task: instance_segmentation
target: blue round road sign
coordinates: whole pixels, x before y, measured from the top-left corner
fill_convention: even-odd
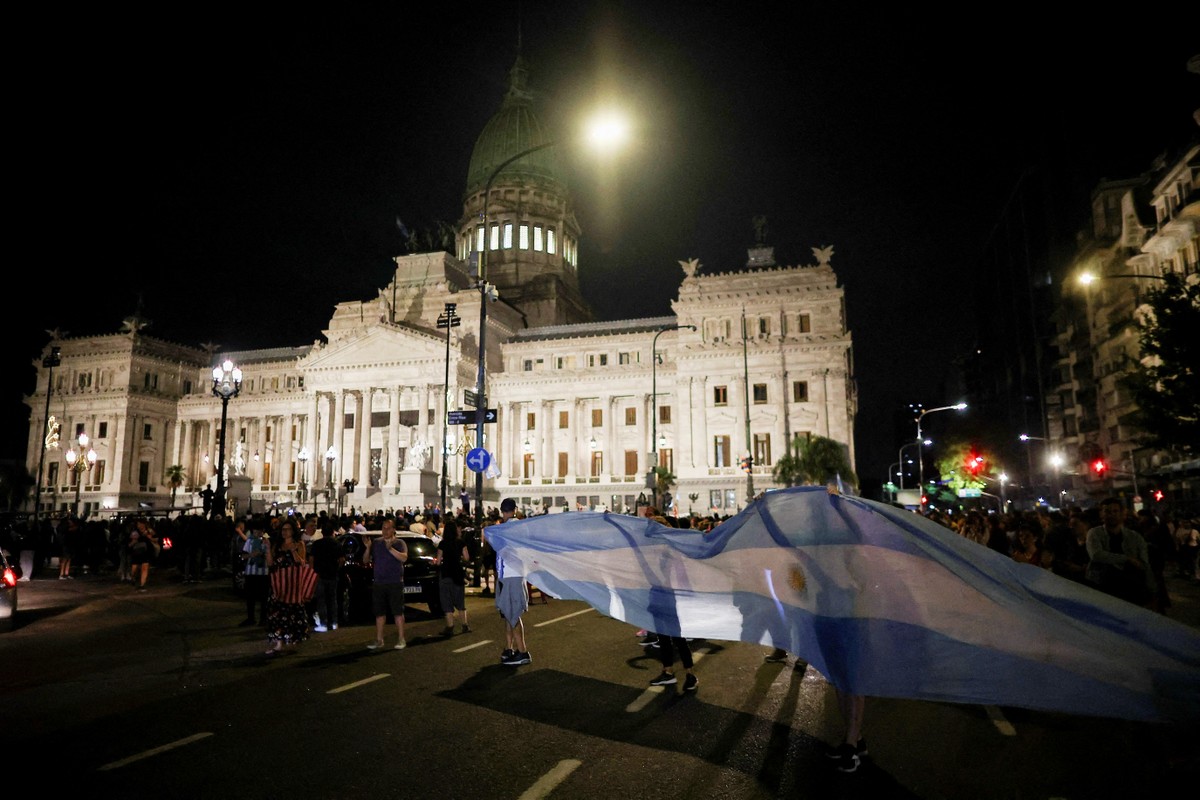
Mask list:
[[[488,451],[483,448],[476,447],[470,450],[467,455],[465,461],[468,468],[475,472],[482,472],[486,470],[491,461],[491,457]]]

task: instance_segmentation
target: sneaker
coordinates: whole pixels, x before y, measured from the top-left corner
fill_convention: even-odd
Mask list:
[[[453,636],[454,632],[454,627],[445,627],[443,630],[441,635],[446,638]]]
[[[462,632],[463,634],[470,633],[471,629],[469,625],[464,623],[462,627]]]
[[[852,773],[856,771],[860,764],[860,757],[855,751],[855,747],[848,744],[841,744],[834,753],[835,767],[838,771],[845,773]]]
[[[378,650],[384,648],[384,643],[381,639],[368,645],[367,648],[369,650]]]
[[[327,632],[328,629],[323,625],[318,624],[313,627],[314,632]]]
[[[651,686],[659,686],[676,684],[677,680],[676,676],[664,670],[661,674],[649,682]]]
[[[786,662],[788,655],[787,651],[780,648],[775,648],[773,652],[764,658],[764,661],[770,663],[782,663]]]
[[[393,649],[396,650],[402,650],[406,648],[406,640],[400,639]]]
[[[659,644],[657,635],[652,633],[646,635],[643,639],[639,641],[639,645],[643,647],[658,647]]]
[[[500,658],[501,663],[507,663],[507,661],[516,655],[516,651],[511,649],[506,648],[502,651],[501,660]]]
[[[338,625],[337,623],[333,623],[331,627],[333,631],[338,629]]]
[[[693,692],[697,690],[698,685],[698,681],[694,674],[688,674],[685,679],[683,690],[686,692]]]
[[[854,754],[860,757],[868,755],[867,744],[864,738],[860,738],[854,748]],[[841,757],[841,747],[847,745],[841,745],[837,747],[827,747],[824,753],[827,758],[836,759]]]
[[[527,665],[531,663],[531,657],[528,652],[514,651],[510,657],[502,662],[504,665],[513,666]]]

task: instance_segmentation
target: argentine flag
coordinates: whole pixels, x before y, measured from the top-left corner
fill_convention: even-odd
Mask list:
[[[747,642],[782,647],[816,667],[839,690],[862,695],[1010,706],[1146,721],[1200,721],[1200,633],[1183,624],[1029,565],[1018,563],[909,511],[813,486],[768,492],[709,533],[664,526],[651,520],[608,513],[573,513],[542,516],[489,528],[488,537],[505,565],[503,579],[520,576],[553,597],[583,600],[607,616],[665,635]]]

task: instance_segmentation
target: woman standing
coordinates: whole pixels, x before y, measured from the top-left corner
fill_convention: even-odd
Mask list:
[[[134,529],[130,537],[128,545],[131,578],[138,591],[142,592],[147,591],[147,586],[150,565],[156,554],[155,542],[152,530],[144,517],[138,517],[135,523]]]
[[[285,645],[292,647],[308,638],[309,620],[305,599],[277,591],[275,578],[280,571],[303,565],[307,568],[306,549],[292,520],[287,518],[280,524],[278,538],[273,537],[267,541],[267,559],[272,575],[272,592],[267,604],[267,622],[268,638],[273,644],[266,655],[279,655]]]
[[[452,636],[454,631],[455,614],[461,613],[462,633],[470,632],[465,604],[465,569],[463,564],[470,560],[466,543],[459,538],[457,523],[452,517],[446,517],[440,529],[441,540],[437,547],[435,563],[440,569],[439,588],[440,601],[444,613],[445,625],[443,636]]]

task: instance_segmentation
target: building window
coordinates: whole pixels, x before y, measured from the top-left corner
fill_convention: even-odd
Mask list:
[[[808,402],[808,383],[805,381],[793,381],[793,402]]]
[[[603,427],[603,409],[591,409],[591,421],[592,427]]]
[[[533,361],[530,359],[524,359],[522,362],[522,369],[527,372],[533,370]]]
[[[543,228],[539,225],[535,225],[533,228],[533,249],[538,252],[542,252],[544,248],[543,239]]]
[[[534,459],[533,454],[524,454],[522,464],[522,475],[524,479],[529,479],[533,477],[534,471]]]
[[[513,225],[510,221],[503,224],[503,249],[511,249],[513,245]]]
[[[475,252],[481,252],[484,248],[484,238],[485,240],[484,229],[482,226],[477,226],[476,233],[476,239]]]
[[[673,474],[673,450],[670,448],[663,448],[658,451],[658,466],[666,469]]]
[[[498,223],[493,223],[490,229],[489,236],[489,250],[495,250],[499,249],[500,235],[500,227]]]
[[[761,433],[759,434],[754,434],[754,465],[770,466],[772,464],[771,455],[770,433]]]
[[[810,315],[805,313],[797,315],[798,333],[807,333],[811,331],[810,319]]]
[[[621,365],[629,365],[633,363],[633,357],[631,353],[627,352],[623,352],[618,354],[618,363]]]
[[[625,424],[628,426],[637,424],[637,409],[634,407],[627,407],[625,410]]]
[[[726,467],[731,465],[730,456],[730,437],[727,435],[718,435],[713,437],[714,447],[713,455],[714,459],[713,463],[715,467]]]
[[[556,254],[556,243],[555,230],[552,228],[547,228],[546,233],[546,252],[549,254]]]
[[[764,404],[768,402],[767,384],[754,384],[752,392],[753,396],[753,400],[755,404]]]
[[[566,477],[569,469],[569,454],[566,452],[559,452],[557,455],[557,477]]]
[[[715,386],[713,389],[713,400],[715,406],[726,406],[728,403],[728,386]]]
[[[624,453],[624,476],[631,476],[637,475],[638,471],[638,454],[636,450],[626,450]]]
[[[529,226],[526,222],[519,225],[518,232],[518,248],[524,250],[529,250]]]
[[[590,468],[590,477],[600,477],[603,473],[603,451],[596,450],[591,453]]]
[[[77,384],[79,389],[84,389],[89,388],[92,384],[92,375],[89,373],[80,373],[77,377],[78,382]]]
[[[671,406],[667,405],[660,405],[658,408],[658,420],[659,424],[671,424]]]
[[[98,422],[98,428],[97,439],[103,439],[107,437],[107,422]]]
[[[526,416],[527,418],[526,425],[526,429],[531,431],[536,429],[536,412],[527,412]]]
[[[143,440],[152,440],[152,424],[146,423],[143,428]]]
[[[758,320],[758,334],[761,336],[770,336],[770,318],[766,317],[760,317]]]
[[[567,429],[569,426],[569,412],[564,410],[559,412],[559,429]]]
[[[718,509],[722,507],[722,499],[723,495],[722,491],[718,489],[710,490],[709,504],[711,508]]]
[[[150,463],[148,462],[144,461],[139,463],[138,478],[138,486],[144,488],[149,486]]]
[[[106,475],[106,462],[103,460],[98,460],[93,469],[93,485],[100,485],[104,483]]]
[[[191,380],[185,379],[183,382],[183,394],[191,394],[193,391],[193,385]]]

